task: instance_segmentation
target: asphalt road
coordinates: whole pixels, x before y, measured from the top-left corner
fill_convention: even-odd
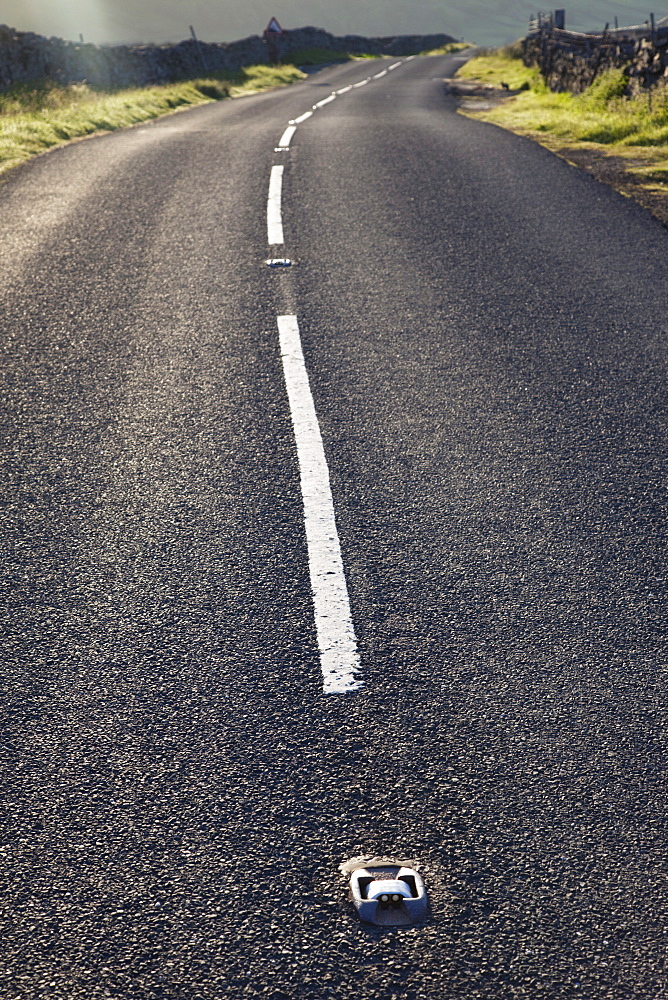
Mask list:
[[[455,67],[450,57],[412,60],[329,103],[298,125],[288,150],[274,152],[285,126],[323,98],[392,64],[358,62],[326,69],[288,90],[211,105],[55,151],[12,173],[0,187],[0,271],[6,608],[2,680],[3,793],[0,996],[17,1000],[224,1000],[401,1000],[656,1000],[668,996],[666,813],[666,368],[668,233],[643,210],[528,141],[458,115],[440,81]],[[323,694],[295,440],[278,345],[277,315],[296,315],[329,472],[363,686],[344,694]],[[433,908],[425,926],[385,932],[360,925],[349,902],[341,861],[372,853],[407,857],[420,866]],[[284,165],[281,209],[285,244],[268,247],[266,209],[270,170]],[[289,257],[290,269],[267,268],[269,256]]]

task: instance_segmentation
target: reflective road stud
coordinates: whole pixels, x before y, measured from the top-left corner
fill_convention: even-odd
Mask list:
[[[427,915],[428,903],[423,880],[414,869],[382,859],[371,859],[360,864],[352,870],[350,882],[352,899],[361,919],[366,922],[382,926],[398,926],[412,924],[420,921]]]

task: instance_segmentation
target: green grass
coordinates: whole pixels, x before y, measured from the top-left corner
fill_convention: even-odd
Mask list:
[[[519,61],[495,56],[473,58],[457,75],[498,86],[505,81],[512,90],[524,90],[484,115],[500,124],[544,133],[573,142],[595,142],[600,144],[657,145],[665,141],[668,128],[668,89],[663,86],[655,88],[652,94],[644,93],[631,98],[624,96],[626,81],[622,70],[609,70],[599,76],[585,92],[577,95],[550,91],[535,67],[527,68]]]
[[[534,138],[553,149],[569,147],[595,148],[628,161],[628,170],[656,185],[665,184],[668,170],[668,84],[659,84],[650,91],[629,98],[624,95],[627,81],[622,70],[609,70],[601,74],[583,94],[555,93],[549,90],[537,68],[523,66],[516,45],[471,59],[458,71],[458,77],[499,86],[504,82],[513,90],[523,91],[486,110],[464,112]]]
[[[470,59],[456,74],[459,78],[475,79],[487,84],[498,86],[506,82],[512,90],[519,89],[531,90],[537,93],[545,92],[547,88],[537,67],[525,67],[515,45],[492,51],[488,50]]]
[[[342,62],[351,60],[352,56],[346,52],[342,52],[330,49],[312,47],[299,50],[293,52],[286,58],[289,63],[296,66],[319,66],[335,62]]]
[[[438,48],[421,52],[420,55],[424,56],[445,55],[464,50],[472,47],[471,43],[463,42],[452,42]]]
[[[230,87],[230,96],[234,97],[252,93],[256,93],[281,86],[286,86],[305,78],[305,74],[292,64],[284,64],[275,66],[259,65],[244,68],[236,76],[230,77],[220,76],[219,81],[225,83],[229,79]]]
[[[353,59],[373,59],[377,58],[376,56],[364,55],[355,55],[351,52],[340,52],[335,49],[325,49],[311,48],[309,49],[299,49],[295,52],[291,52],[286,58],[289,63],[294,66],[324,66],[328,63],[337,62],[349,62]]]
[[[40,86],[14,88],[9,92],[0,94],[0,173],[5,171],[50,148],[87,135],[124,128],[187,107],[256,92],[292,83],[305,75],[293,65],[273,66],[258,65],[246,68],[234,76],[219,76],[159,86],[120,90],[111,92],[94,89],[85,84],[62,86],[46,83]]]

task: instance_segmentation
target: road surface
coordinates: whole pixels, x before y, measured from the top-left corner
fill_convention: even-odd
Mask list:
[[[290,89],[207,106],[56,150],[11,173],[0,187],[0,242],[6,619],[2,677],[4,782],[1,996],[15,1000],[219,1000],[244,997],[274,1000],[658,1000],[668,994],[666,965],[666,436],[668,232],[641,209],[525,139],[459,116],[441,81],[455,70],[453,57],[358,62],[326,68]],[[432,906],[425,926],[386,932],[358,923],[339,864],[373,853],[410,859],[420,868]]]

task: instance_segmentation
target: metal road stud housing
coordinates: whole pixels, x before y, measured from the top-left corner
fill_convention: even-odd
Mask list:
[[[384,859],[372,859],[352,870],[350,882],[352,900],[362,921],[382,926],[399,926],[413,924],[424,918],[427,913],[428,904],[424,883],[418,872],[397,862],[392,863]]]

